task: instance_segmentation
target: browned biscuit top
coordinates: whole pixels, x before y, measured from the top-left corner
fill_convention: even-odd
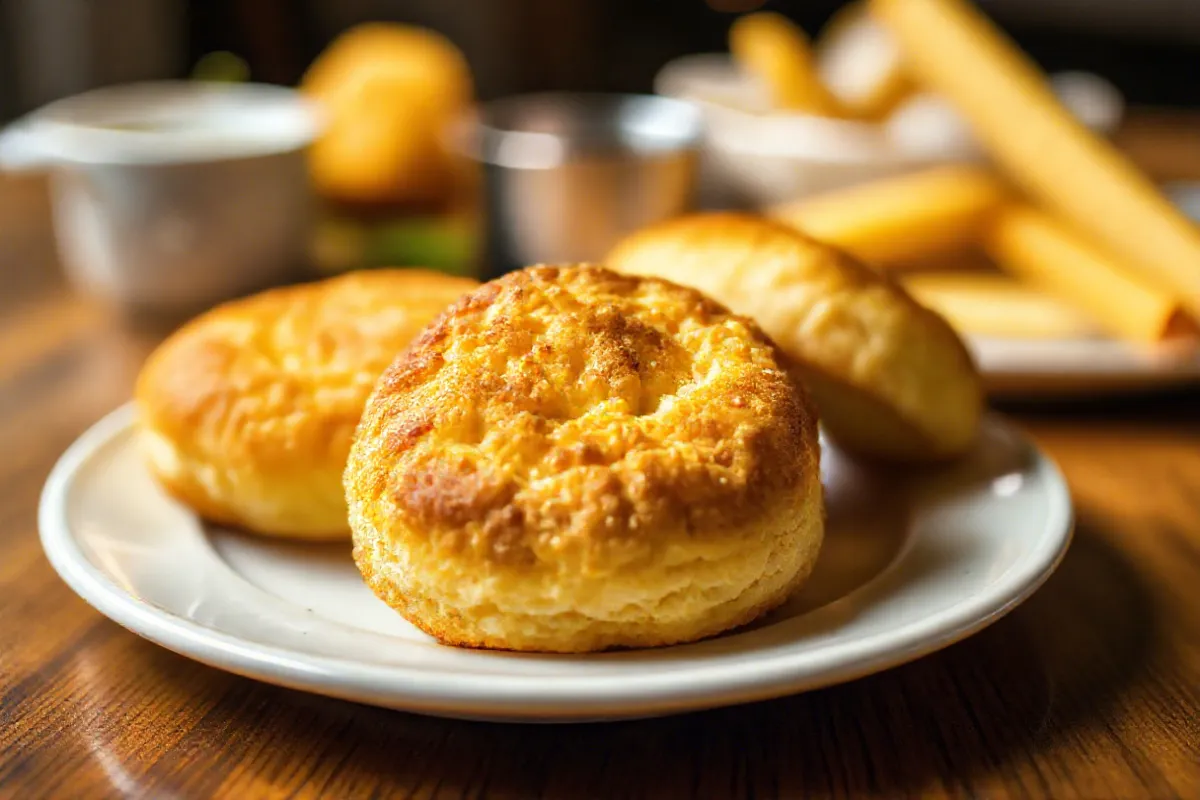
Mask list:
[[[784,367],[781,355],[755,324],[691,290],[662,280],[623,276],[602,268],[537,266],[505,276],[468,294],[439,318],[383,376],[363,416],[345,480],[352,513],[373,530],[405,541],[411,551],[442,552],[507,566],[552,565],[552,569],[610,570],[661,555],[674,543],[699,546],[715,537],[762,535],[754,524],[796,504],[790,494],[818,478],[816,418],[808,399]]]
[[[277,467],[285,472],[315,462],[339,469],[348,453],[351,435],[375,380],[434,316],[477,283],[470,280],[421,270],[379,270],[356,273],[317,283],[276,289],[220,306],[186,324],[153,353],[140,374],[136,394],[143,425],[173,443],[186,455],[223,462],[249,459],[264,468]]]

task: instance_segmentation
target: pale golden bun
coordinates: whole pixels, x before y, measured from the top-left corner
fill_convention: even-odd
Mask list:
[[[318,56],[301,80],[300,90],[321,104],[328,125],[309,152],[312,179],[320,196],[334,200],[363,203],[434,204],[444,202],[456,192],[466,166],[452,156],[444,145],[445,129],[471,105],[473,92],[471,72],[462,53],[445,37],[428,29],[387,22],[368,22],[345,31]]]
[[[376,379],[428,322],[477,282],[419,270],[381,270],[351,274],[317,283],[273,290],[217,307],[181,328],[152,354],[140,374],[136,391],[144,456],[154,477],[172,494],[208,519],[267,535],[315,539],[346,539],[350,535],[341,480],[355,426]]]
[[[690,289],[659,280],[624,276],[596,267],[538,267],[507,275],[470,293],[449,310],[383,375],[364,413],[344,477],[358,567],[375,593],[419,628],[452,645],[569,653],[694,641],[748,622],[782,602],[809,575],[821,543],[824,525],[815,412],[776,349],[754,324]]]
[[[842,445],[861,454],[897,461],[931,461],[959,455],[972,446],[984,405],[981,382],[967,350],[953,329],[937,314],[917,304],[900,286],[845,254],[775,222],[744,214],[708,213],[678,218],[638,232],[617,245],[605,263],[622,273],[656,276],[697,288],[741,314],[754,318],[785,352],[814,395],[825,427]]]

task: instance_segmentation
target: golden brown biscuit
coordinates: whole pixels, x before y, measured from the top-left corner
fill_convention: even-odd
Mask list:
[[[656,276],[695,287],[740,313],[753,317],[782,348],[812,391],[827,429],[844,447],[863,454],[899,461],[932,461],[963,453],[974,441],[982,409],[982,388],[971,358],[957,335],[941,317],[916,303],[899,286],[845,254],[773,221],[742,214],[712,213],[678,218],[641,231],[619,243],[605,263],[623,273]]]
[[[754,323],[685,288],[660,280],[627,277],[600,268],[538,266],[505,276],[467,295],[434,323],[382,377],[363,415],[344,477],[358,566],[374,592],[414,624],[448,644],[563,653],[662,645],[699,639],[750,621],[780,603],[809,574],[820,547],[823,525],[816,418],[803,390],[783,366],[781,355]]]
[[[341,479],[355,426],[376,379],[428,322],[477,282],[419,270],[379,270],[352,274],[317,283],[274,290],[217,307],[181,328],[153,353],[140,374],[136,392],[142,430],[141,442],[150,470],[170,492],[206,518],[264,534],[319,539],[348,538],[349,532]]]

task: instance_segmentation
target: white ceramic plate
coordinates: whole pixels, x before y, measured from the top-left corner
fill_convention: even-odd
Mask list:
[[[1012,398],[1053,398],[1159,389],[1200,383],[1200,353],[1170,345],[1144,346],[1104,338],[1052,341],[987,339],[975,337],[968,340],[992,397]]]
[[[748,629],[692,645],[587,656],[530,655],[445,648],[413,629],[368,592],[349,559],[349,547],[271,543],[205,525],[159,490],[142,467],[133,446],[133,411],[125,407],[100,422],[67,451],[48,479],[40,510],[41,539],[51,562],[70,587],[104,614],[155,643],[214,666],[284,686],[390,707],[446,716],[518,720],[574,720],[656,715],[768,698],[848,680],[910,660],[957,641],[994,621],[1032,593],[1050,575],[1069,545],[1072,517],[1069,495],[1057,468],[1011,428],[992,418],[974,455],[955,467],[921,475],[867,472],[827,448],[824,463],[829,525],[826,544],[812,581],[783,608]]]

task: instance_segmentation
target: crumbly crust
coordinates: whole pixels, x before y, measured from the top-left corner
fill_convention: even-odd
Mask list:
[[[477,646],[575,651],[693,639],[746,621],[781,601],[810,568],[822,536],[816,414],[777,351],[755,324],[691,290],[660,280],[623,276],[601,268],[537,266],[504,277],[471,292],[441,316],[382,377],[360,423],[345,479],[359,567],[376,593],[417,625],[446,641]]]

